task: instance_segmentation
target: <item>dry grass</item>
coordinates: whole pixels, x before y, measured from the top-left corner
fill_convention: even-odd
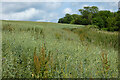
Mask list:
[[[10,25],[12,24],[6,24],[5,26],[4,24],[2,30],[5,31],[6,30],[10,32],[16,30]]]
[[[47,78],[48,76],[48,72],[49,68],[48,70],[51,59],[50,61],[50,53],[48,56],[45,54],[45,50],[43,46],[42,48],[39,56],[36,55],[36,49],[35,47],[34,56],[34,65],[35,69],[33,75],[35,75],[35,77],[40,78],[38,77],[43,78]]]
[[[107,74],[109,69],[110,69],[110,66],[108,62],[108,53],[103,50],[101,53],[101,59],[103,70],[104,74]]]

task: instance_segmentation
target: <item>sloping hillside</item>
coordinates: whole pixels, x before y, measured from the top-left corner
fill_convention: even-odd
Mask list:
[[[18,78],[71,78],[104,78],[102,77],[109,78],[116,78],[118,75],[118,71],[117,67],[118,63],[117,54],[118,53],[117,49],[118,39],[117,40],[118,32],[110,34],[112,33],[97,30],[88,26],[80,25],[61,24],[55,23],[40,22],[20,21],[2,21],[3,26],[2,31],[2,56],[3,78],[11,77]]]

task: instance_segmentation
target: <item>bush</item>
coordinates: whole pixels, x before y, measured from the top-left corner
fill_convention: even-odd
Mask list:
[[[109,29],[107,28],[103,28],[101,29],[107,31]]]
[[[86,27],[91,28],[98,28],[98,26],[94,25],[89,25]]]

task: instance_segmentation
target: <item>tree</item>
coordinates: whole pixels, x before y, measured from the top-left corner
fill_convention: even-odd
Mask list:
[[[65,17],[67,21],[68,25],[73,19],[73,18],[70,14],[66,14]]]
[[[73,19],[71,22],[71,24],[82,24],[82,17],[83,16],[74,14],[72,15]]]
[[[99,26],[100,29],[104,27],[105,24],[103,19],[102,18],[98,16],[99,17],[93,18],[93,25],[95,25]]]
[[[59,23],[65,23],[69,24],[73,19],[71,15],[70,14],[66,14],[64,18],[60,18],[58,22]]]
[[[98,11],[98,7],[94,6],[91,7],[87,6],[89,7],[84,7],[84,9],[79,9],[80,13],[82,14],[83,18],[88,19],[89,23],[88,21],[88,24],[92,24],[92,18],[97,14],[99,10]]]
[[[98,7],[94,6],[90,7],[89,6],[87,7],[82,8],[84,9],[79,9],[79,11],[81,14],[82,15],[75,14],[69,15],[71,14],[66,14],[65,17],[61,18],[60,18],[58,22],[61,23],[73,24],[88,25],[97,25],[99,28],[100,29],[111,31],[118,31],[120,28],[120,11],[116,12],[111,12],[107,10],[99,11]]]
[[[116,22],[115,25],[116,27],[117,25],[117,30],[120,30],[120,11],[118,11],[115,17]]]

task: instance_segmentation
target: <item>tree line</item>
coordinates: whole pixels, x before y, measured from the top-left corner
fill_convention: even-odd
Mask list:
[[[59,23],[75,24],[82,25],[97,25],[99,29],[110,31],[119,31],[120,25],[120,11],[114,12],[112,12],[108,10],[99,10],[98,7],[94,6],[89,7],[89,6],[86,7],[82,8],[84,9],[79,9],[79,11],[81,14],[82,15],[74,14],[66,14],[65,17],[59,19],[58,22]]]

